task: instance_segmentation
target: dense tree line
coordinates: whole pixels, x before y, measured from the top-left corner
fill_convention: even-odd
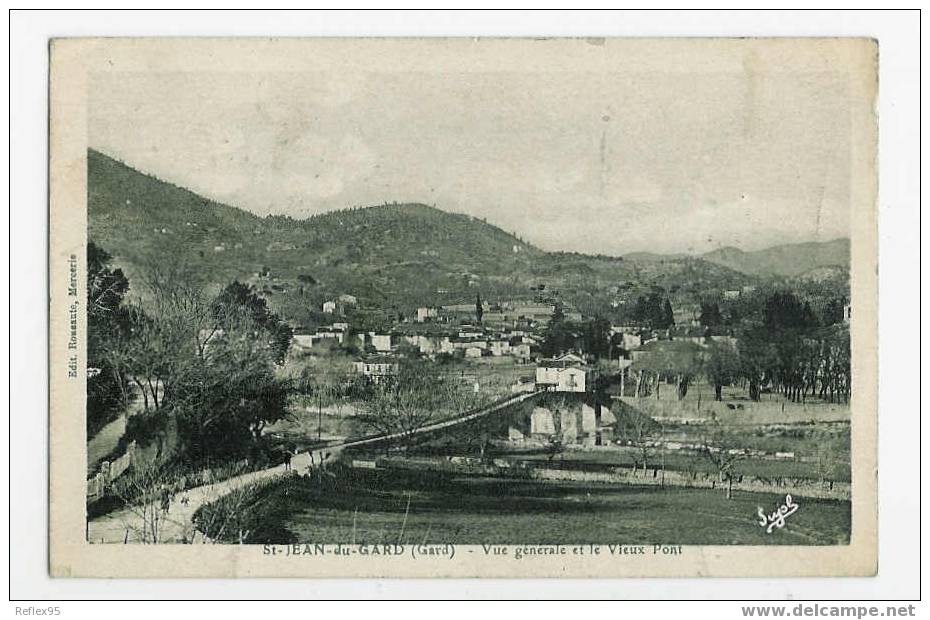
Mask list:
[[[634,395],[641,396],[653,394],[658,398],[661,382],[674,382],[679,400],[684,397],[693,378],[701,375],[713,386],[716,400],[721,400],[723,386],[738,384],[743,386],[751,400],[759,401],[764,390],[779,392],[787,401],[800,402],[811,396],[833,403],[848,402],[851,390],[850,347],[848,330],[841,324],[826,324],[810,306],[791,292],[776,291],[766,297],[759,315],[742,323],[735,333],[735,340],[714,340],[708,337],[703,344],[681,341],[661,341],[646,351],[633,366]],[[709,304],[702,307],[702,315],[711,322],[717,313]]]
[[[601,317],[595,317],[579,323],[567,320],[561,307],[557,304],[555,310],[545,330],[541,348],[542,354],[547,357],[553,357],[571,351],[587,354],[596,359],[606,359],[613,352],[615,356],[620,349],[615,349],[612,343],[610,331],[611,327],[609,319]]]
[[[751,325],[742,330],[739,342],[739,358],[743,376],[748,383],[750,399],[758,400],[764,385],[781,392],[786,399],[796,402],[802,401],[809,396],[815,396],[833,402],[848,402],[851,389],[850,344],[848,331],[843,324],[824,324],[807,302],[803,302],[791,292],[777,292],[767,297],[763,310],[761,324]]]
[[[667,329],[675,325],[673,312],[670,300],[659,291],[652,291],[647,295],[638,297],[633,308],[631,318],[636,323],[650,329]]]

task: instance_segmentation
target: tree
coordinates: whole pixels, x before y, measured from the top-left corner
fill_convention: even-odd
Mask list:
[[[126,409],[131,399],[129,381],[120,357],[114,354],[120,339],[124,337],[128,324],[128,312],[122,303],[129,288],[129,281],[120,269],[111,269],[112,256],[89,240],[87,250],[87,325],[88,333],[87,350],[89,374],[87,384],[86,424],[88,437],[92,436]]]
[[[476,320],[479,325],[482,321],[484,312],[483,305],[480,297],[480,293],[476,295]]]
[[[704,366],[704,372],[707,379],[714,387],[715,401],[722,401],[722,386],[732,384],[739,375],[739,359],[736,350],[728,344],[722,343],[712,343],[708,349]]]
[[[644,396],[644,382],[647,375],[653,378],[653,389],[657,399],[659,398],[659,389],[662,379],[673,378],[675,382],[678,401],[684,399],[688,391],[691,382],[701,371],[701,348],[692,342],[665,342],[656,343],[642,354],[632,367],[636,371],[640,373],[637,385],[637,396]]]
[[[412,442],[414,431],[430,423],[440,420],[443,416],[461,412],[469,408],[470,392],[464,384],[455,377],[442,373],[432,364],[426,361],[402,360],[396,379],[381,382],[373,387],[371,396],[362,406],[362,419],[367,426],[376,432],[387,435],[400,435],[401,442],[408,445]]]
[[[170,506],[166,506],[162,500],[165,493],[170,493],[166,480],[167,476],[159,465],[150,461],[135,462],[130,471],[119,479],[112,487],[112,492],[124,502],[132,517],[122,524],[125,530],[125,539],[136,541],[146,544],[156,544],[160,542],[167,542],[163,538],[162,531],[170,511]]]
[[[722,316],[717,302],[712,301],[710,302],[701,302],[701,308],[699,318],[700,324],[706,327],[713,327],[721,325],[723,322]]]
[[[179,457],[193,463],[241,458],[258,447],[264,426],[284,417],[288,385],[275,378],[274,366],[279,349],[275,350],[273,332],[281,323],[248,288],[241,285],[229,287],[212,300],[175,265],[164,262],[150,266],[143,274],[144,297],[127,307],[129,329],[111,348],[112,353],[124,365],[143,398],[144,412],[131,418],[133,436],[142,446],[158,442],[160,455],[165,457],[167,447],[180,450]]]
[[[664,303],[662,321],[662,325],[659,327],[667,329],[675,325],[674,315],[670,301],[666,296]]]
[[[787,329],[805,329],[816,327],[818,322],[808,302],[801,302],[794,293],[786,291],[777,291],[766,299],[763,311],[763,325],[771,331],[779,331]]]
[[[630,424],[632,438],[638,450],[644,476],[648,467],[648,461],[653,453],[650,439],[655,422],[647,416],[638,412],[634,415],[628,416]]]
[[[249,306],[228,305],[222,295],[210,305],[220,337],[213,336],[199,357],[200,362],[175,379],[170,409],[177,419],[186,450],[192,460],[237,458],[249,453],[260,444],[264,427],[283,418],[286,412],[286,400],[289,387],[275,377],[274,366],[281,352],[274,347],[272,330],[276,327],[275,318],[247,311]]]
[[[669,299],[659,290],[653,290],[646,296],[638,297],[633,309],[632,318],[635,322],[652,329],[667,329],[674,325],[674,316]]]
[[[720,423],[713,423],[709,425],[709,431],[701,438],[700,454],[713,464],[717,473],[718,481],[727,483],[726,499],[732,499],[732,487],[734,479],[737,475],[734,469],[737,463],[745,458],[745,452],[737,447],[738,442]]]
[[[611,326],[609,320],[601,317],[596,317],[585,322],[583,326],[583,348],[586,353],[598,359],[606,358],[609,356],[611,348]]]
[[[575,349],[577,345],[577,340],[576,325],[566,320],[561,308],[558,304],[544,332],[541,348],[543,355],[550,357]]]
[[[815,466],[821,486],[824,486],[829,483],[832,489],[833,484],[833,480],[838,471],[842,470],[839,461],[839,456],[841,452],[838,443],[835,439],[824,439],[814,445],[815,455]]]
[[[257,294],[253,286],[240,283],[236,280],[226,286],[213,303],[213,315],[217,322],[222,322],[227,314],[239,312],[244,312],[257,327],[268,332],[270,345],[274,353],[275,362],[279,364],[284,363],[293,334],[292,329],[272,311],[268,308],[266,300]]]
[[[832,325],[842,323],[844,319],[844,311],[846,304],[846,297],[838,297],[829,300],[824,307],[822,318],[822,323],[825,325]]]
[[[203,366],[184,378],[176,387],[176,393],[169,404],[171,412],[178,420],[178,426],[184,445],[184,453],[192,462],[201,462],[209,459],[230,460],[249,454],[252,448],[258,446],[265,426],[285,417],[287,392],[284,385],[276,380],[269,369],[236,355],[229,355],[226,359]]]

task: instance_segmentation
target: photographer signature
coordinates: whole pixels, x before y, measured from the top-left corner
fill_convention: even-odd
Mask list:
[[[759,519],[759,525],[766,528],[766,533],[772,533],[774,528],[782,528],[785,526],[787,517],[793,514],[799,509],[799,505],[795,503],[791,495],[787,494],[783,505],[779,506],[775,511],[768,515],[763,511],[762,507],[758,507],[757,512]]]

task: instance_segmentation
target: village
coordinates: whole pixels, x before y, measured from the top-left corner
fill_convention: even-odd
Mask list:
[[[574,397],[575,406],[560,411],[537,405],[522,422],[501,427],[493,439],[507,450],[525,451],[533,446],[566,449],[611,445],[625,447],[638,467],[646,467],[651,452],[681,451],[700,456],[702,449],[720,450],[719,446],[708,446],[704,432],[694,433],[694,428],[704,429],[708,420],[732,419],[735,414],[763,423],[794,424],[800,420],[842,424],[849,420],[842,404],[818,406],[812,394],[808,403],[778,401],[781,417],[752,416],[754,411],[770,410],[771,395],[756,402],[740,395],[738,369],[724,368],[715,385],[706,379],[714,357],[722,352],[733,364],[740,344],[732,329],[702,325],[696,311],[677,316],[676,324],[662,330],[634,324],[610,325],[602,336],[607,340],[606,355],[589,353],[580,327],[589,319],[559,299],[487,302],[476,296],[476,303],[418,307],[409,317],[398,319],[388,330],[355,332],[350,321],[359,303],[355,295],[343,294],[322,304],[321,312],[335,320],[311,333],[295,331],[287,364],[293,372],[309,359],[318,367],[340,357],[351,361],[341,364],[343,386],[356,382],[376,386],[397,383],[402,365],[416,359],[457,377],[475,397],[475,402],[485,402],[514,394],[542,392]],[[744,445],[728,445],[725,449],[740,457],[786,461],[816,460],[786,447],[761,450],[751,441]],[[568,326],[569,346],[552,350],[553,320]],[[661,384],[674,382],[675,373],[687,373],[694,386],[689,393],[678,384],[663,392]],[[732,300],[755,291],[751,288],[722,292],[723,298]],[[318,427],[317,437],[343,438]],[[849,304],[843,307],[843,324],[849,326]],[[357,416],[358,408],[348,407],[342,411]],[[322,427],[324,418],[321,405],[317,425]],[[339,411],[338,407],[327,407],[327,412]]]

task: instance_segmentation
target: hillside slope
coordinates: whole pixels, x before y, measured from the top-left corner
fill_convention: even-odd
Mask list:
[[[88,237],[110,252],[128,274],[138,295],[141,276],[154,265],[183,264],[194,278],[217,288],[235,279],[255,285],[284,316],[296,323],[310,325],[333,318],[320,315],[322,301],[344,294],[355,295],[364,306],[408,312],[420,305],[473,302],[477,293],[487,300],[533,298],[540,283],[587,314],[609,314],[619,298],[633,298],[657,285],[682,298],[696,297],[714,289],[729,288],[753,280],[749,276],[697,258],[672,257],[638,260],[573,253],[547,253],[484,221],[420,204],[393,204],[329,212],[300,221],[284,216],[259,217],[243,210],[219,203],[141,172],[100,153],[88,152]]]
[[[743,273],[757,275],[772,275],[792,277],[823,267],[839,266],[848,268],[850,261],[850,241],[844,238],[826,242],[811,242],[776,246],[758,251],[746,252],[730,246],[711,251],[701,256],[704,260],[724,266]]]
[[[476,287],[488,295],[498,288],[525,287],[520,274],[528,274],[531,262],[543,252],[496,227],[470,216],[449,213],[421,204],[395,204],[330,212],[301,221],[277,215],[261,218],[240,209],[212,201],[170,183],[142,173],[99,152],[88,151],[88,237],[109,251],[131,276],[139,276],[153,265],[172,261],[186,264],[191,272],[205,282],[221,285],[236,278],[251,282],[272,298],[272,303],[301,315],[300,308],[317,309],[323,300],[346,292],[378,306],[401,303],[404,307],[474,298]]]

